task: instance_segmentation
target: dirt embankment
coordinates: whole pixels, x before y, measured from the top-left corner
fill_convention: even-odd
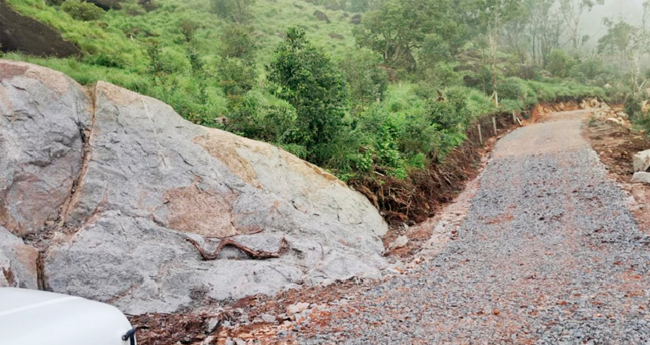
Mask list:
[[[80,49],[72,43],[64,40],[59,32],[48,26],[33,19],[21,15],[15,11],[7,4],[4,1],[0,0],[0,49],[4,52],[14,52],[14,51],[37,56],[52,56],[61,58],[78,55],[80,54]]]
[[[584,135],[591,144],[593,149],[598,153],[600,160],[607,168],[611,177],[620,183],[622,189],[629,194],[628,204],[638,223],[641,231],[650,232],[650,186],[643,184],[630,182],[634,173],[633,166],[633,156],[638,152],[650,149],[650,139],[646,133],[635,130],[627,120],[615,119],[605,116],[598,116],[594,114],[584,126]]]

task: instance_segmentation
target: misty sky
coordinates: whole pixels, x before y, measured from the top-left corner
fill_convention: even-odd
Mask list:
[[[582,23],[584,34],[594,35],[599,37],[603,35],[604,31],[602,23],[603,18],[606,17],[617,19],[621,16],[627,19],[631,23],[635,25],[641,25],[642,7],[643,0],[606,0],[605,5],[596,7],[589,13],[584,16]]]

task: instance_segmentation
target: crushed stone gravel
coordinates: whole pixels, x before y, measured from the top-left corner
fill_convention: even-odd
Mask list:
[[[286,336],[297,339],[299,344],[486,344],[503,343],[526,344],[642,344],[650,342],[650,238],[639,230],[623,199],[622,191],[608,176],[598,157],[580,133],[585,111],[551,115],[548,121],[517,130],[500,141],[480,181],[480,188],[473,200],[470,211],[453,239],[438,255],[423,262],[417,269],[381,282],[365,290],[346,303],[312,310],[306,319],[287,332]]]

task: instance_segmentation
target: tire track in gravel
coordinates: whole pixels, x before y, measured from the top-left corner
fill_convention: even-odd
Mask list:
[[[415,270],[379,283],[347,303],[327,310],[329,322],[304,322],[290,333],[302,344],[490,344],[498,343],[527,344],[640,344],[650,343],[650,238],[639,230],[623,199],[623,195],[616,184],[608,179],[598,157],[581,135],[581,127],[586,111],[550,114],[544,122],[516,130],[499,142],[484,173],[468,214],[454,239],[437,256],[428,258]]]

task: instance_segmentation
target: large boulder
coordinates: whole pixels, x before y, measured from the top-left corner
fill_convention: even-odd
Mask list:
[[[45,56],[66,57],[80,54],[80,49],[75,45],[63,39],[59,32],[52,28],[36,20],[21,15],[14,10],[2,0],[0,0],[0,49],[4,52],[16,51],[21,53],[39,56]]]
[[[326,279],[343,279],[355,276],[378,276],[385,263],[380,256],[383,247],[379,237],[387,231],[387,225],[369,201],[323,170],[271,145],[243,138],[220,130],[201,127],[184,120],[164,103],[103,82],[86,90],[62,74],[29,64],[0,61],[0,122],[0,195],[7,195],[0,207],[0,224],[16,235],[27,235],[46,245],[43,257],[43,285],[52,291],[77,295],[114,304],[127,313],[171,312],[209,300],[229,300],[259,293],[273,293],[292,284],[317,283]],[[226,247],[215,257],[209,256],[223,240],[235,245]]]
[[[634,172],[646,172],[650,170],[650,150],[646,150],[638,153],[634,155],[633,160],[633,164]]]
[[[36,233],[59,219],[60,208],[70,196],[76,178],[80,173],[82,164],[84,132],[89,128],[92,110],[92,102],[83,89],[72,80],[61,73],[28,64],[13,62],[1,62],[0,67],[0,149],[0,224],[15,235],[22,236]]]

